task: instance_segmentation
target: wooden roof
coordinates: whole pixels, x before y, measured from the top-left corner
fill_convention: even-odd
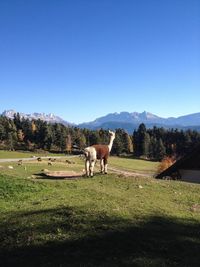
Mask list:
[[[193,151],[182,158],[174,163],[174,164],[156,176],[156,178],[161,178],[165,176],[169,176],[173,173],[176,172],[181,169],[190,170],[200,170],[200,145],[198,145]]]

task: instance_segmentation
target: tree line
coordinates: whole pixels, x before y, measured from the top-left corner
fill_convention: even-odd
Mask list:
[[[146,126],[143,124],[141,124],[138,129],[134,131],[133,135],[134,145],[134,152],[135,156],[141,156],[152,159],[161,160],[166,156],[171,157],[178,158],[188,153],[194,149],[200,142],[200,133],[194,130],[186,130],[186,131],[175,129],[169,129],[154,127],[151,129],[146,129]]]
[[[31,120],[20,117],[19,113],[14,115],[14,119],[10,119],[4,116],[0,116],[0,149],[15,150],[25,150],[34,151],[40,149],[52,152],[71,153],[79,153],[87,146],[99,143],[104,144],[109,144],[109,137],[108,130],[101,129],[95,130],[82,129],[74,126],[68,126],[58,123],[51,124],[41,120]],[[134,131],[132,135],[128,134],[124,129],[116,129],[116,137],[113,144],[112,150],[112,154],[118,155],[125,154],[131,154],[136,157],[142,157],[147,159],[160,160],[165,156],[174,156],[178,157],[184,155],[200,143],[200,132],[189,130],[185,131],[174,129],[167,129],[155,127],[151,129],[146,129],[146,125],[142,124]]]

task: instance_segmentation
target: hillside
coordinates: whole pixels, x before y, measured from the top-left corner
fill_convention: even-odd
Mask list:
[[[47,161],[37,162],[26,162],[22,167],[12,162],[13,169],[8,168],[10,163],[1,164],[0,187],[0,259],[2,266],[44,266],[122,266],[148,266],[152,267],[159,266],[198,266],[200,261],[199,250],[200,190],[199,186],[173,181],[161,181],[150,178],[128,177],[112,173],[105,175],[96,174],[94,178],[70,180],[56,179],[48,179],[41,175],[41,170],[47,167]],[[68,169],[81,170],[85,163],[78,157],[73,159],[76,163],[68,166],[64,160],[58,161],[48,168],[55,170]],[[134,160],[129,159],[127,162],[133,171],[135,166],[144,172],[146,162],[142,160],[140,165]],[[126,165],[126,159],[118,161],[111,157],[110,166],[124,169]],[[147,169],[156,167],[148,163]]]

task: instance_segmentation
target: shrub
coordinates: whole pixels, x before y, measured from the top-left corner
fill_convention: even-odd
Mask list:
[[[168,168],[176,162],[175,158],[173,157],[166,156],[166,157],[163,158],[163,159],[158,166],[157,171],[157,173],[161,173],[162,172],[166,169]]]

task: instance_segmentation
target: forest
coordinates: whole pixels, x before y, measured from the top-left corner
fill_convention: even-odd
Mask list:
[[[58,123],[51,124],[41,120],[30,120],[22,118],[18,113],[14,115],[14,119],[10,119],[4,116],[0,116],[0,149],[11,150],[17,150],[34,151],[43,150],[51,152],[56,152],[70,154],[80,153],[87,146],[99,143],[106,144],[109,142],[108,130],[101,129],[93,131],[72,126],[68,126]],[[145,124],[140,124],[137,130],[134,130],[132,135],[128,134],[124,129],[116,129],[116,137],[113,144],[112,153],[114,155],[131,155],[134,157],[155,160],[161,160],[166,156],[178,158],[189,152],[200,143],[200,132],[193,130],[187,130],[169,129],[154,127],[150,129],[146,128]]]

